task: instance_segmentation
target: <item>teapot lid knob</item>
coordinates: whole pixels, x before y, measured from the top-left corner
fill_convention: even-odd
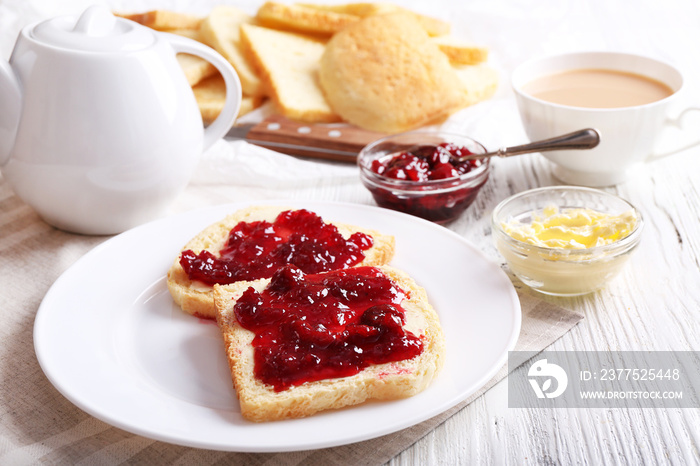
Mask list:
[[[73,32],[85,34],[89,36],[97,37],[109,35],[110,31],[114,30],[116,19],[109,10],[102,6],[98,5],[93,5],[85,10],[76,23]]]
[[[154,31],[126,19],[115,17],[108,8],[98,5],[94,5],[87,8],[78,18],[70,16],[60,16],[42,22],[33,27],[30,33],[31,37],[39,42],[57,47],[75,51],[108,52],[133,51],[151,46],[157,40]]]

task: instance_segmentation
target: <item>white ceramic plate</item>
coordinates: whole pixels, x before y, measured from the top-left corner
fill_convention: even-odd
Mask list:
[[[441,320],[447,339],[447,361],[442,373],[425,391],[409,399],[387,402],[373,402],[342,410],[327,412],[303,419],[256,424],[243,420],[232,386],[221,339],[216,324],[186,315],[172,302],[165,283],[165,274],[182,246],[201,229],[245,205],[228,205],[194,211],[149,223],[108,240],[81,258],[55,282],[45,297],[36,316],[34,331],[35,350],[41,367],[54,386],[74,404],[95,417],[130,432],[172,443],[215,450],[266,452],[323,448],[365,440],[404,429],[449,409],[482,387],[503,365],[518,336],[521,322],[519,300],[507,276],[466,240],[447,229],[408,215],[368,206],[335,203],[283,201],[282,205],[312,209],[325,219],[354,224],[382,231],[396,236],[396,255],[391,264],[409,273],[425,289]]]

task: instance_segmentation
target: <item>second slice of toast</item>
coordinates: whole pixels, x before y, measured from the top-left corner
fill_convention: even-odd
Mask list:
[[[193,238],[183,247],[182,251],[190,250],[197,254],[205,250],[210,252],[216,256],[225,245],[231,230],[240,223],[264,222],[273,222],[281,212],[294,209],[278,206],[252,206],[232,213],[220,221],[208,226]],[[174,300],[184,311],[197,317],[212,320],[216,318],[216,311],[213,299],[213,286],[190,278],[180,263],[179,253],[167,274],[167,286]],[[356,265],[380,265],[388,263],[394,255],[395,241],[393,236],[383,234],[377,231],[352,225],[332,222],[344,238],[348,238],[356,232],[361,232],[370,236],[373,242],[372,247],[363,251],[364,259]],[[269,276],[275,271],[271,269]]]

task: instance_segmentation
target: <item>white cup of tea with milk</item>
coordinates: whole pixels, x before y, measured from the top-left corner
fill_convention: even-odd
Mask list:
[[[683,78],[680,72],[669,64],[647,57],[627,53],[605,52],[580,52],[534,59],[519,66],[512,75],[512,85],[523,125],[530,140],[544,139],[588,127],[596,128],[602,138],[598,147],[588,151],[554,151],[541,154],[553,163],[553,174],[564,183],[599,187],[613,185],[625,181],[634,167],[655,157],[653,153],[657,141],[665,126],[677,123],[669,118],[669,107],[677,98],[683,86]]]

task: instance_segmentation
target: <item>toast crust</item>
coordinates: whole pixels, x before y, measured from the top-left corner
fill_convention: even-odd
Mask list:
[[[171,295],[176,303],[186,312],[196,317],[212,320],[216,319],[216,310],[213,297],[213,287],[189,278],[179,262],[179,253],[167,274],[167,285]],[[274,206],[252,206],[232,213],[220,221],[209,226],[193,238],[180,251],[190,249],[196,253],[207,250],[215,254],[221,249],[225,242],[231,229],[241,222],[250,222],[264,220],[272,222],[282,211],[294,209],[288,207]],[[395,247],[395,240],[393,236],[383,234],[377,231],[340,223],[325,221],[334,224],[342,235],[347,239],[352,233],[360,231],[372,236],[374,243],[372,247],[364,252],[365,258],[357,266],[368,265],[380,265],[388,263],[393,256]]]
[[[446,355],[445,342],[438,315],[428,301],[426,292],[407,273],[388,266],[378,266],[380,270],[409,294],[410,298],[400,304],[406,311],[405,329],[423,338],[424,349],[419,355],[411,359],[371,366],[352,376],[304,383],[279,392],[255,378],[252,341],[255,333],[242,328],[236,320],[233,310],[236,301],[250,285],[260,292],[269,283],[269,279],[225,285],[215,285],[215,300],[217,311],[217,322],[223,336],[234,388],[238,397],[243,417],[251,421],[260,422],[305,417],[326,410],[337,409],[362,403],[368,400],[392,400],[410,397],[424,390],[442,369]]]
[[[264,26],[307,33],[332,35],[360,19],[356,16],[340,12],[320,9],[298,4],[290,5],[277,2],[268,1],[258,9],[257,18]]]
[[[179,29],[197,29],[202,22],[203,18],[196,15],[168,10],[152,10],[141,13],[116,13],[116,15],[136,22],[152,29],[164,31],[169,31]]]
[[[476,45],[463,42],[449,36],[440,36],[431,39],[448,58],[451,64],[455,66],[468,65],[477,65],[488,61],[489,49],[483,46]]]

